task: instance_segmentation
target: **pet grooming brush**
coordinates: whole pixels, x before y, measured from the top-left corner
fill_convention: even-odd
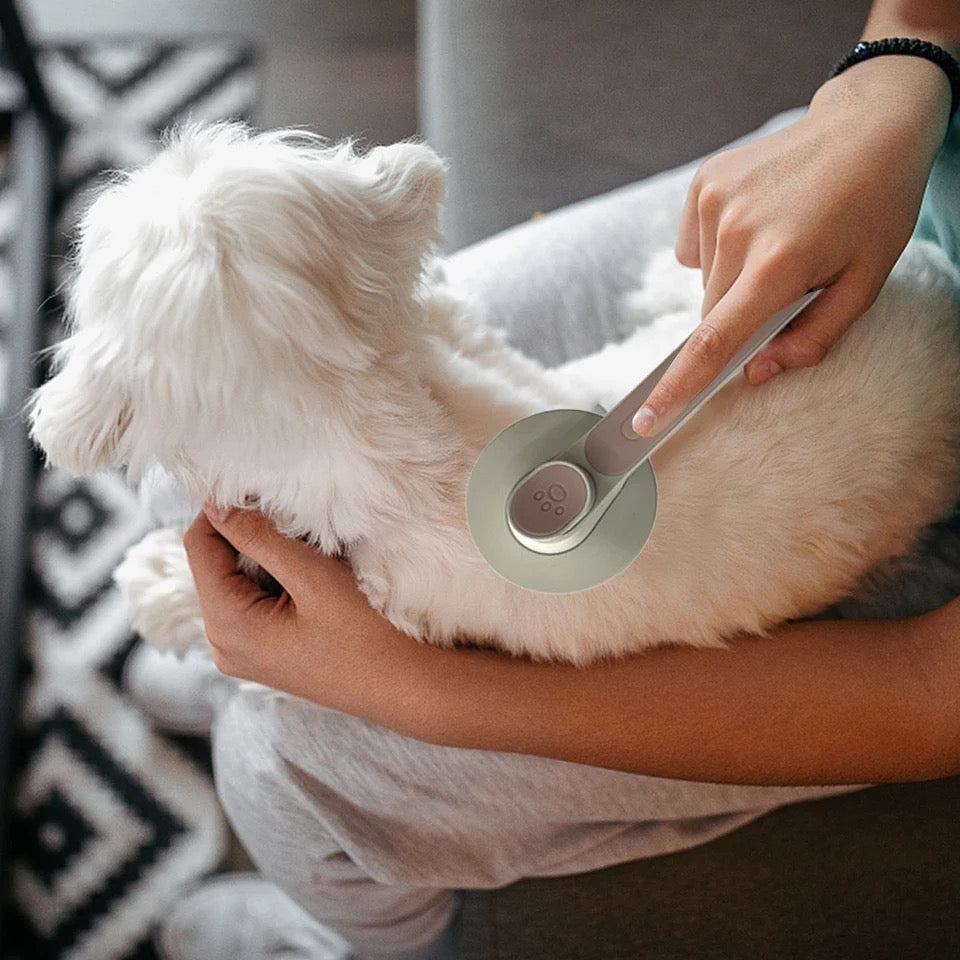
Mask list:
[[[498,573],[523,588],[546,593],[570,593],[597,586],[624,570],[640,552],[654,527],[658,500],[657,483],[649,457],[822,291],[815,289],[768,319],[747,341],[711,383],[698,393],[660,434],[639,438],[632,429],[632,418],[682,348],[683,343],[604,416],[585,411],[564,409],[544,411],[517,421],[500,432],[483,451],[472,469],[467,490],[466,506],[469,530],[481,554]]]

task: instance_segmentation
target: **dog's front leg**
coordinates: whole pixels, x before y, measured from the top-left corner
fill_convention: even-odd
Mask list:
[[[207,647],[207,642],[199,602],[183,542],[184,527],[164,527],[151,532],[128,550],[123,560],[114,572],[114,580],[131,611],[133,628],[145,639],[158,648],[183,654],[191,647]]]

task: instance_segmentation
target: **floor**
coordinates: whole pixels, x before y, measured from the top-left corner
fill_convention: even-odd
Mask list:
[[[390,142],[416,134],[415,0],[289,0],[271,4],[258,0],[54,0],[19,0],[19,8],[29,33],[36,43],[80,42],[88,38],[160,36],[165,39],[226,35],[251,39],[261,52],[264,90],[254,120],[264,128],[288,125],[307,126],[333,139],[357,135],[372,143]],[[234,870],[252,867],[241,846],[233,839],[227,862]]]
[[[165,38],[225,34],[254,40],[263,52],[265,80],[263,97],[257,121],[262,126],[305,125],[328,137],[359,136],[372,143],[390,142],[416,133],[415,0],[285,0],[279,3],[253,0],[19,0],[22,14],[37,42],[75,41],[88,37],[161,35]]]

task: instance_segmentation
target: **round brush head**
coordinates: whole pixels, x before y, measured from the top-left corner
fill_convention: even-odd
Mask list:
[[[589,534],[578,545],[559,553],[543,553],[521,543],[511,529],[508,512],[511,494],[518,482],[535,468],[572,445],[601,419],[596,413],[576,410],[550,410],[519,420],[501,431],[481,453],[468,481],[466,506],[469,529],[476,545],[489,564],[506,579],[529,590],[550,593],[571,593],[597,586],[624,570],[638,555],[653,529],[657,506],[657,485],[649,460],[638,466]]]

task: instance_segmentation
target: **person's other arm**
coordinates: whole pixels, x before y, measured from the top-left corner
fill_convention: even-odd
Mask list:
[[[185,539],[217,665],[227,674],[255,681],[361,717],[410,737],[449,746],[525,753],[656,776],[735,783],[774,784],[858,783],[926,779],[960,772],[960,599],[930,615],[908,620],[859,622],[817,621],[785,626],[766,639],[744,637],[724,650],[672,648],[586,668],[532,662],[486,651],[441,649],[413,641],[373,610],[360,592],[349,567],[298,542],[283,539],[258,512],[235,511],[224,520],[200,515]],[[235,571],[236,549],[254,558],[288,591],[277,601]]]

